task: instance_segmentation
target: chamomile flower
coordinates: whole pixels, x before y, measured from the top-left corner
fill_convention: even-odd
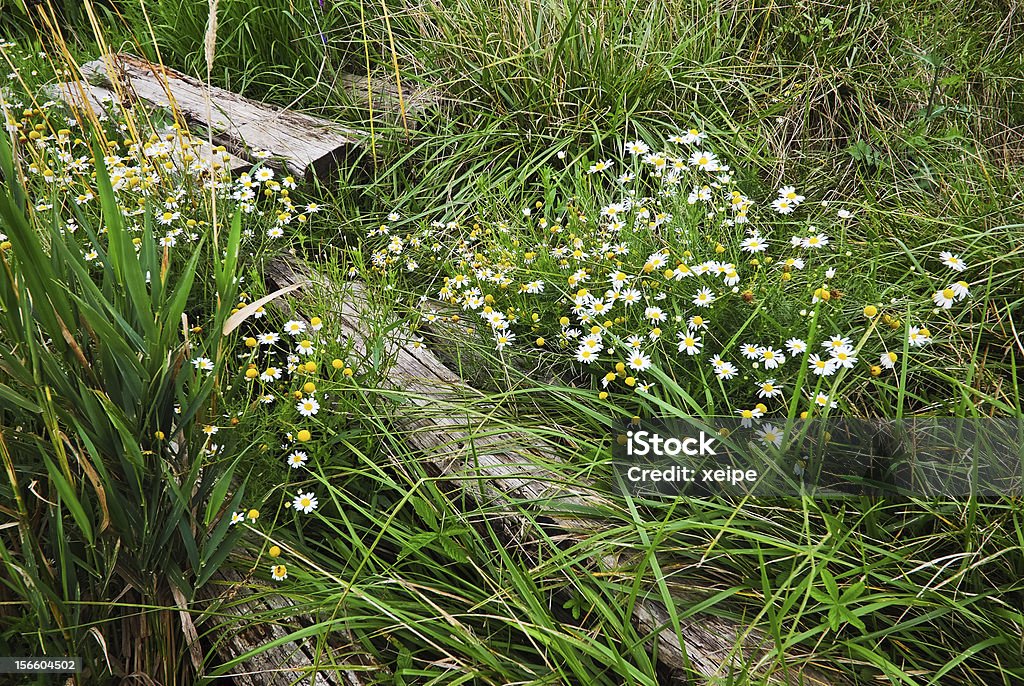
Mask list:
[[[755,234],[741,241],[741,249],[746,252],[753,253],[759,253],[765,251],[768,247],[768,243],[758,235]]]
[[[716,298],[709,288],[705,287],[700,290],[695,295],[692,301],[693,304],[699,307],[710,307]]]
[[[260,379],[265,382],[271,382],[280,379],[282,375],[281,369],[276,367],[270,366],[260,374]]]
[[[762,417],[764,413],[761,409],[756,407],[752,409],[738,409],[734,411],[741,417],[741,425],[745,428],[749,428],[752,426],[753,420]]]
[[[625,307],[628,307],[639,302],[642,296],[639,290],[633,289],[623,289],[619,296],[619,301],[622,302]]]
[[[294,469],[297,469],[305,465],[308,459],[308,455],[303,451],[294,451],[288,456],[287,461],[289,466]]]
[[[804,260],[800,258],[790,257],[783,261],[783,267],[788,268],[794,270],[802,270],[805,266]]]
[[[633,334],[626,338],[625,342],[626,346],[634,350],[639,350],[643,346],[644,340],[640,336]]]
[[[697,336],[692,332],[683,332],[681,331],[676,334],[679,339],[678,348],[678,352],[685,352],[691,356],[699,354],[703,345],[701,338]]]
[[[690,128],[681,136],[680,141],[685,144],[700,144],[705,140],[706,134],[695,128]]]
[[[925,328],[914,326],[910,326],[908,330],[908,342],[911,347],[920,347],[930,343],[932,339],[927,329]]]
[[[778,428],[771,424],[765,424],[756,431],[758,437],[765,446],[772,445],[776,447],[781,447],[783,436],[782,431]]]
[[[782,394],[782,385],[777,383],[776,379],[771,378],[757,384],[758,392],[758,396],[762,398],[771,398],[779,396]]]
[[[796,205],[785,198],[780,197],[774,200],[771,204],[775,211],[784,215],[792,213],[795,209]]]
[[[656,271],[660,269],[668,263],[666,255],[660,251],[653,253],[647,258],[645,265],[645,272],[648,265],[652,271]]]
[[[192,363],[197,370],[202,371],[209,372],[214,369],[214,362],[209,358],[203,357],[199,357],[191,361]]]
[[[666,320],[667,316],[661,308],[654,306],[645,308],[645,318],[653,322],[661,322]]]
[[[690,157],[689,162],[690,166],[696,167],[706,171],[713,172],[719,170],[720,166],[718,161],[714,153],[707,151],[695,151]]]
[[[306,327],[305,322],[297,320],[290,320],[284,324],[283,331],[289,335],[296,336],[300,335],[305,331]]]
[[[496,349],[500,351],[515,341],[516,337],[515,333],[510,331],[501,331],[495,333],[494,337]]]
[[[257,337],[258,342],[262,345],[272,345],[276,343],[280,340],[280,335],[274,332],[273,332],[259,334]]]
[[[305,417],[308,417],[316,415],[320,407],[319,403],[312,397],[304,397],[296,404],[296,408],[301,415]]]
[[[630,279],[629,275],[622,271],[616,270],[609,275],[609,281],[612,288],[616,291],[620,290],[629,283]]]
[[[278,581],[283,580],[287,578],[287,569],[286,565],[282,564],[278,564],[271,567],[271,573],[273,580]]]
[[[808,365],[814,374],[820,376],[830,376],[835,372],[837,363],[832,359],[824,359],[815,354],[810,354],[808,361]]]
[[[312,342],[307,339],[304,339],[296,344],[295,350],[297,354],[306,355],[311,355],[315,350]]]
[[[644,371],[651,367],[651,358],[646,354],[640,351],[635,351],[628,357],[628,366],[632,369],[638,371]]]
[[[760,360],[764,363],[765,369],[775,369],[785,362],[785,357],[782,352],[769,346],[760,348],[759,352]]]
[[[959,256],[947,251],[942,251],[939,256],[940,261],[946,266],[955,271],[960,272],[964,271],[967,267],[967,265]]]
[[[831,337],[820,345],[824,348],[831,350],[836,350],[842,348],[849,350],[852,350],[852,342],[849,338],[836,335]]]
[[[318,500],[311,491],[304,493],[300,492],[294,499],[292,502],[292,507],[297,511],[308,514],[317,508],[318,504]]]
[[[748,359],[754,360],[759,358],[761,348],[759,345],[750,343],[741,344],[740,351],[743,356]]]
[[[898,355],[894,352],[885,352],[880,355],[879,362],[880,366],[884,368],[891,369],[894,367],[898,359]]]
[[[797,193],[794,186],[786,186],[778,189],[778,194],[779,198],[786,200],[794,206],[802,202],[805,198],[804,196]]]
[[[687,321],[688,328],[694,331],[707,329],[710,321],[706,318],[699,315],[695,315],[690,317]]]
[[[714,368],[715,373],[720,379],[727,380],[734,378],[737,375],[738,371],[733,363],[726,361],[720,361]]]
[[[819,233],[802,238],[801,243],[800,243],[802,247],[810,249],[819,249],[829,244],[829,238],[825,235]]]
[[[244,513],[240,512],[233,512],[231,516],[231,523],[232,525],[240,523],[244,521],[245,517]]]
[[[954,293],[957,300],[959,301],[970,296],[969,283],[963,281],[958,281],[948,286]]]
[[[822,392],[820,392],[815,395],[814,400],[815,404],[822,407],[827,407],[836,408],[838,405],[837,401],[831,399],[829,395]]]
[[[847,368],[853,368],[858,359],[852,352],[851,350],[845,347],[840,347],[830,351],[833,360],[837,366],[841,366]]]
[[[935,304],[943,309],[950,309],[956,300],[956,291],[950,287],[937,291],[932,295],[932,299]]]
[[[646,143],[642,141],[637,140],[626,144],[626,151],[630,153],[633,156],[644,155],[648,153],[650,149]]]
[[[530,294],[536,294],[543,293],[544,289],[544,282],[541,280],[534,280],[523,285],[522,288],[523,292]]]
[[[791,338],[786,341],[786,346],[789,352],[793,356],[801,355],[806,352],[807,348],[806,342],[798,338]]]
[[[165,212],[160,215],[157,218],[158,223],[165,225],[169,225],[181,217],[179,212]]]

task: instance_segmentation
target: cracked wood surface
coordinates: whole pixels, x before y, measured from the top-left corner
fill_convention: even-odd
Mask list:
[[[168,128],[156,132],[168,144],[170,157],[187,168],[196,168],[191,165],[197,162],[215,170],[224,169],[234,173],[250,169],[253,164],[229,152],[217,152],[205,141],[184,131]],[[59,83],[51,89],[53,96],[61,99],[69,106],[75,115],[88,117],[89,110],[98,117],[113,116],[119,107],[119,101],[115,93],[107,88],[79,81]]]
[[[133,55],[118,53],[82,65],[81,70],[86,81],[109,88],[117,94],[119,100],[141,100],[156,106],[169,108],[185,120],[211,130],[215,143],[244,158],[254,161],[253,152],[266,151],[271,154],[271,162],[280,165],[290,173],[303,178],[325,177],[337,169],[358,143],[361,133],[303,113],[282,109],[250,99],[217,87],[208,87],[201,81],[175,70],[151,63]]]

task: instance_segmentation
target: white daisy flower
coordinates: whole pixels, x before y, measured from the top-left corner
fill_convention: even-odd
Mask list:
[[[292,503],[294,509],[303,513],[308,514],[317,508],[318,504],[318,500],[312,492],[302,493],[300,492],[294,499]]]
[[[944,265],[955,271],[960,272],[964,271],[967,267],[967,264],[957,255],[955,255],[948,251],[942,251],[939,256],[939,258]]]

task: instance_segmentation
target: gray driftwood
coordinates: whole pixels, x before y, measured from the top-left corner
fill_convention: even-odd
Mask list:
[[[389,683],[391,679],[387,670],[362,650],[348,633],[332,630],[318,657],[317,637],[288,641],[248,658],[227,674],[237,686],[291,686],[300,683],[310,686],[366,686]],[[234,659],[265,646],[272,641],[283,638],[301,627],[301,614],[287,598],[271,594],[257,595],[250,587],[250,583],[234,572],[223,572],[202,590],[214,628],[205,630],[213,643],[213,648],[225,661]]]
[[[216,87],[207,87],[203,82],[175,70],[157,65],[133,55],[118,53],[82,65],[81,70],[85,81],[110,88],[121,98],[131,101],[141,100],[152,105],[169,108],[186,121],[211,130],[215,143],[250,161],[255,151],[271,152],[272,160],[295,175],[307,178],[328,175],[341,164],[361,137],[360,133],[302,113],[280,109]]]
[[[233,173],[250,169],[253,164],[229,152],[219,152],[214,150],[208,142],[190,134],[187,130],[176,130],[168,128],[156,132],[170,145],[169,156],[187,168],[194,163],[200,163],[214,170],[225,169]],[[120,105],[115,93],[107,88],[81,81],[59,83],[50,89],[53,96],[64,101],[77,116],[88,117],[90,111],[99,118],[115,116]]]
[[[601,498],[583,482],[567,483],[543,465],[559,461],[525,436],[498,432],[481,425],[474,426],[464,410],[460,413],[460,401],[481,397],[429,351],[392,336],[384,343],[391,357],[386,385],[401,390],[410,401],[409,409],[397,418],[404,428],[403,438],[422,452],[429,472],[456,483],[469,494],[506,514],[502,525],[509,547],[527,551],[538,546],[533,522],[517,512],[527,506],[543,516],[545,534],[553,539],[579,541],[604,529],[602,522],[571,513],[590,510]],[[725,682],[731,670],[768,658],[775,645],[764,633],[710,614],[681,619],[682,646],[663,603],[655,600],[638,599],[633,612],[634,625],[641,635],[657,635],[657,661],[673,676],[672,683],[681,683],[687,664],[710,684]],[[306,291],[322,294],[318,300],[334,304],[329,316],[340,322],[357,357],[366,355],[371,335],[366,320],[371,314],[364,285],[355,281],[339,285],[299,264],[294,258],[278,258],[265,266],[265,276],[271,289],[301,283]],[[812,667],[793,667],[788,674],[771,674],[774,683],[807,685],[846,684],[845,680]],[[603,571],[622,569],[624,561],[609,556],[594,562]],[[800,663],[795,654],[786,658],[788,664]]]

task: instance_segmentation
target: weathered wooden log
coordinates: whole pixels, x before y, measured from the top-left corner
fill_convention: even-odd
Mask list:
[[[187,170],[196,171],[211,169],[215,172],[219,170],[227,170],[234,174],[251,168],[253,164],[229,152],[214,150],[209,143],[192,135],[186,130],[166,128],[155,132],[163,142],[167,156]],[[90,111],[99,118],[115,116],[120,105],[115,93],[107,88],[80,81],[60,83],[50,89],[53,97],[63,100],[77,116],[88,117]]]
[[[271,154],[270,161],[279,165],[290,173],[307,179],[313,176],[324,177],[340,166],[363,134],[302,113],[280,109],[216,87],[207,87],[203,82],[175,70],[157,65],[133,55],[118,53],[84,64],[81,69],[84,80],[111,88],[121,100],[141,100],[152,105],[169,108],[185,121],[211,130],[215,143],[244,158],[252,160],[254,152],[265,151]]]
[[[545,537],[578,543],[606,527],[601,521],[580,515],[603,503],[600,495],[581,480],[570,483],[543,465],[560,461],[527,436],[483,430],[483,426],[471,426],[462,403],[484,395],[467,386],[430,351],[390,334],[386,341],[374,340],[366,319],[370,315],[366,290],[359,282],[335,283],[298,263],[293,257],[278,258],[265,265],[264,277],[276,289],[300,283],[304,290],[321,294],[320,302],[334,303],[329,315],[340,323],[356,356],[366,357],[368,348],[382,344],[390,359],[385,386],[402,391],[410,408],[397,416],[405,440],[422,452],[427,470],[447,483],[456,483],[473,498],[488,503],[508,520],[502,527],[508,544],[522,550],[539,546],[540,532],[531,533],[537,523],[518,512],[520,507],[529,507],[538,514]],[[761,659],[770,664],[774,643],[759,630],[708,614],[680,619],[679,635],[672,627],[669,613],[662,602],[639,597],[633,609],[633,624],[641,635],[656,636],[658,663],[672,675],[672,683],[680,683],[690,671],[703,675],[710,685],[727,679],[731,671],[757,664]],[[785,661],[790,666],[787,674],[772,673],[768,678],[776,684],[843,685],[846,681],[790,653]],[[620,570],[628,561],[609,555],[593,562],[603,571]]]
[[[257,594],[243,577],[231,570],[218,574],[201,592],[213,627],[205,631],[213,649],[227,662],[257,651],[223,676],[229,676],[236,686],[291,686],[297,682],[317,686],[367,686],[392,682],[388,670],[363,650],[347,632],[332,630],[327,641],[318,648],[315,637],[286,641],[276,646],[264,649],[267,644],[285,637],[301,627],[302,614],[288,598],[273,593]]]

